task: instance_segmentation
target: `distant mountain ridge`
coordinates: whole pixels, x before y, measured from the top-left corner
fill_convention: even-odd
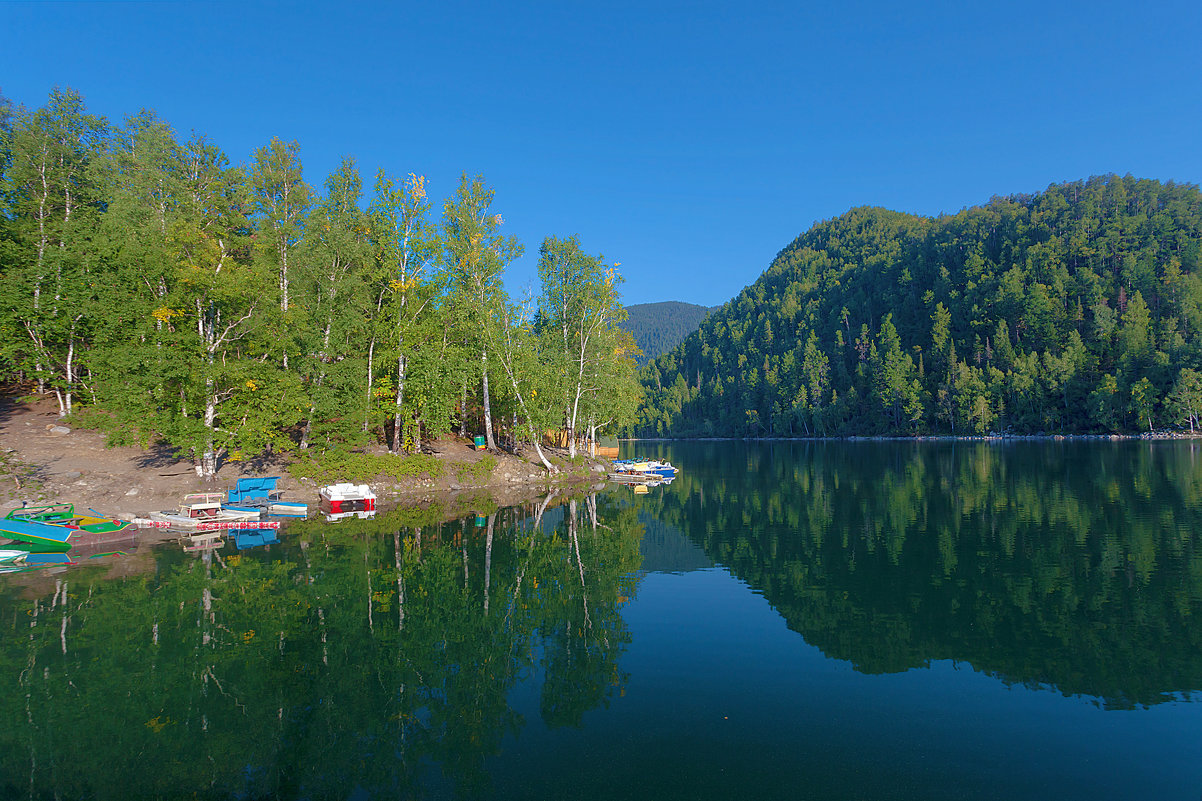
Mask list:
[[[951,435],[1138,432],[1173,427],[1197,430],[1202,412],[1202,193],[1196,185],[1110,175],[1053,185],[1041,193],[993,197],[985,204],[934,218],[863,206],[816,225],[786,246],[753,284],[708,317],[678,347],[646,363],[641,374],[646,399],[635,436],[748,437],[947,434]]]
[[[631,333],[644,354],[637,360],[641,366],[651,359],[671,350],[684,341],[687,336],[696,330],[707,314],[714,308],[674,301],[653,303],[637,304],[625,307],[629,317],[622,327]]]

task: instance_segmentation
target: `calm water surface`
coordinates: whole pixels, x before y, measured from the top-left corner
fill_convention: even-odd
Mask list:
[[[0,576],[0,665],[11,692],[0,696],[0,798],[335,798],[1200,799],[1202,789],[1202,548],[1202,449],[1187,443],[643,443],[639,454],[667,456],[684,469],[677,481],[639,496],[622,486],[434,524],[438,512],[398,511],[364,521],[290,523],[274,545],[198,555],[163,546],[79,567]]]

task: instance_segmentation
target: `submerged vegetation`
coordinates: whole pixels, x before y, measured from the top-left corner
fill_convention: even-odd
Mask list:
[[[620,276],[571,237],[548,236],[540,248],[541,295],[534,304],[514,302],[502,286],[505,267],[524,252],[522,243],[501,233],[503,221],[484,178],[464,176],[435,219],[424,177],[377,173],[369,195],[354,160],[347,158],[318,191],[303,179],[299,145],[273,139],[240,166],[200,134],[181,142],[168,124],[145,110],[118,127],[88,112],[78,92],[56,89],[40,109],[14,108],[0,97],[0,377],[18,378],[57,398],[64,416],[87,406],[116,443],[161,439],[194,459],[199,475],[213,476],[220,458],[250,458],[267,450],[312,453],[376,442],[395,454],[419,452],[425,440],[451,432],[486,434],[488,448],[529,442],[537,451],[546,430],[567,430],[570,444],[631,422],[638,402],[633,341],[621,328]]]
[[[648,401],[636,430],[643,436],[797,436],[870,434],[1097,433],[1142,431],[1165,426],[1196,428],[1202,399],[1202,198],[1198,187],[1111,175],[1052,186],[1040,194],[997,198],[954,215],[927,218],[875,208],[859,208],[815,226],[784,249],[756,282],[707,318],[683,344],[644,367],[642,378]]]

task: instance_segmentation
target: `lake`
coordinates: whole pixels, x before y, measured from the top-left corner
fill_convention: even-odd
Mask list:
[[[1188,442],[1009,442],[639,443],[638,455],[669,458],[683,470],[675,481],[641,494],[617,484],[502,510],[485,506],[444,524],[439,510],[398,510],[360,521],[289,523],[272,545],[189,554],[173,543],[63,569],[0,576],[0,668],[11,678],[0,703],[0,797],[40,798],[961,799],[1192,799],[1202,793],[1202,547],[1202,447]]]

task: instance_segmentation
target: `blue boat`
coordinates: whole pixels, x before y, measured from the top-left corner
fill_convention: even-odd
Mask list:
[[[64,552],[70,549],[69,537],[77,531],[65,526],[3,517],[0,521],[0,533],[11,539],[33,544],[47,551]]]
[[[279,499],[280,491],[275,488],[280,477],[251,477],[238,479],[234,488],[227,493],[227,500],[221,504],[223,509],[244,510],[257,509],[265,511],[268,515],[292,517],[305,517],[307,513],[307,503],[283,501]]]

